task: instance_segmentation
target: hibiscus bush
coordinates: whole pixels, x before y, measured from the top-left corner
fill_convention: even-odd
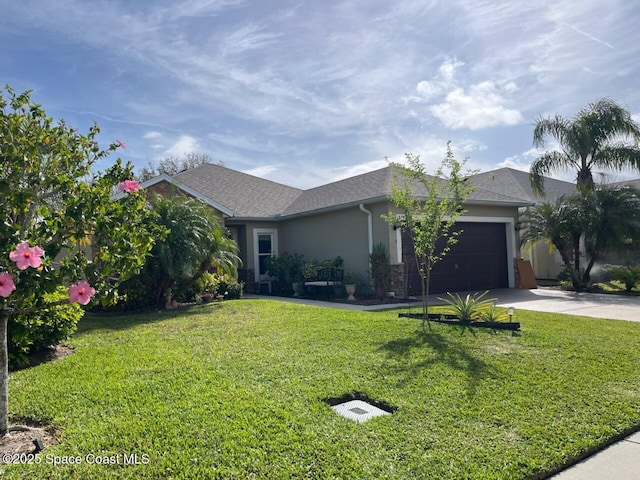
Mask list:
[[[104,163],[112,152],[125,145],[115,140],[103,150],[96,139],[100,129],[95,125],[85,134],[47,116],[42,107],[32,101],[30,91],[18,94],[7,86],[0,94],[0,244],[0,437],[8,431],[8,350],[7,327],[9,323],[27,325],[32,338],[26,342],[40,346],[68,334],[76,326],[74,321],[60,323],[42,320],[66,315],[56,306],[74,304],[86,305],[98,301],[103,304],[111,304],[117,301],[117,287],[120,282],[138,272],[152,247],[155,238],[162,238],[164,231],[157,228],[145,197],[133,177],[132,164],[123,165],[120,159],[102,172],[96,172],[97,165]],[[113,193],[119,185],[122,198],[114,199]],[[58,324],[57,333],[48,328]]]
[[[8,325],[9,357],[9,367],[16,368],[27,365],[32,354],[53,345],[56,345],[65,340],[75,331],[77,324],[85,312],[78,303],[72,303],[63,300],[68,299],[68,291],[64,287],[60,287],[53,293],[45,295],[45,300],[50,306],[35,310],[29,314],[18,314],[9,319]]]

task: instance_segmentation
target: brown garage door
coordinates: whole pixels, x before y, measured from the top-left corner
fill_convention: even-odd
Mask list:
[[[508,287],[506,236],[505,223],[473,223],[459,222],[454,228],[463,230],[459,237],[459,241],[440,262],[436,263],[431,273],[430,293],[454,292]],[[408,272],[408,294],[414,296],[421,295],[421,284],[413,249],[413,245],[408,234],[404,231],[402,237],[403,261]]]

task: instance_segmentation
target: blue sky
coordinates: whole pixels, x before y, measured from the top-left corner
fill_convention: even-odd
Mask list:
[[[229,167],[304,189],[386,166],[388,160],[401,160],[405,151],[420,155],[431,171],[441,162],[449,139],[458,158],[469,157],[469,167],[485,171],[504,166],[526,169],[538,153],[532,149],[532,130],[536,117],[559,114],[569,116],[603,96],[613,98],[640,119],[640,3],[626,0],[530,1],[467,0],[427,1],[350,0],[344,1],[120,0],[0,0],[0,80],[18,90],[33,89],[33,98],[44,106],[48,114],[86,132],[94,120],[101,127],[104,146],[118,138],[128,146],[119,155],[141,167],[149,161],[190,152],[205,153]],[[640,176],[629,173],[612,175],[613,180]],[[573,179],[571,172],[558,178]]]

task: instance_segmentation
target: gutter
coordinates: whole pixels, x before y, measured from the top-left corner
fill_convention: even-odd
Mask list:
[[[358,208],[368,216],[367,220],[368,224],[368,252],[371,256],[373,249],[373,235],[372,216],[372,212],[366,209],[365,208],[363,203],[360,203]]]

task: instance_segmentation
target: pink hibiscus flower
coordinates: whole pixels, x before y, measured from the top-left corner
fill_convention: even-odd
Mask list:
[[[76,284],[71,285],[68,289],[69,299],[70,303],[78,302],[82,305],[87,305],[90,301],[92,296],[96,293],[95,289],[90,286],[87,281],[81,281]]]
[[[138,181],[134,180],[125,180],[119,184],[119,190],[122,191],[129,193],[133,192],[140,189],[141,187]]]
[[[122,148],[126,148],[125,143],[118,139],[116,139],[116,143],[118,146],[118,147]]]
[[[14,251],[10,252],[9,256],[12,261],[16,262],[18,269],[23,270],[27,269],[28,267],[39,268],[42,263],[41,256],[45,254],[44,250],[39,247],[29,247],[28,242],[21,242]]]
[[[9,296],[16,288],[11,275],[7,272],[0,272],[0,296],[5,298]]]

